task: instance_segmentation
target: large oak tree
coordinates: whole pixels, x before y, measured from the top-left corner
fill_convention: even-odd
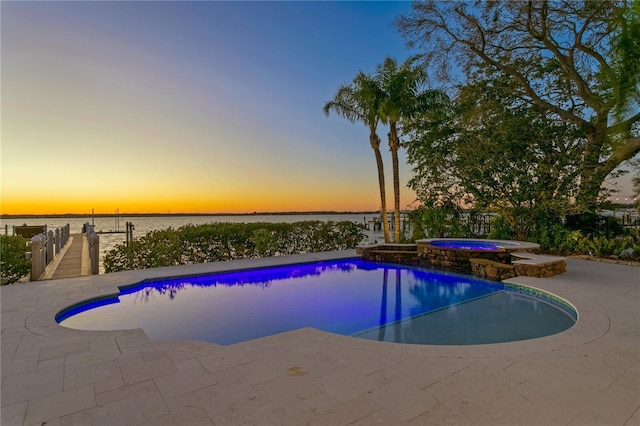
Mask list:
[[[500,1],[480,2],[428,0],[414,3],[412,13],[398,18],[395,24],[411,45],[423,49],[425,66],[437,68],[439,77],[451,81],[462,75],[462,81],[472,81],[479,76],[501,74],[503,84],[485,84],[483,90],[496,91],[518,98],[579,129],[585,143],[575,166],[579,169],[577,204],[585,211],[594,211],[603,180],[621,164],[640,152],[640,69],[639,0],[627,1]]]
[[[543,109],[525,103],[514,96],[483,89],[488,84],[502,84],[499,80],[464,86],[446,114],[430,114],[407,124],[405,130],[410,132],[411,142],[406,144],[408,160],[413,166],[414,176],[409,183],[427,207],[444,208],[451,215],[458,211],[451,206],[465,207],[472,204],[477,209],[497,212],[521,240],[536,236],[541,221],[556,220],[574,210],[569,202],[575,191],[577,168],[573,165],[580,155],[586,140],[580,136],[578,126],[569,126],[557,120]]]

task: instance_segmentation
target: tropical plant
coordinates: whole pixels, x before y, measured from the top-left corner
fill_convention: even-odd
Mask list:
[[[638,35],[640,19],[639,0],[593,1],[578,2],[571,0],[545,1],[492,1],[480,2],[427,0],[412,3],[413,12],[398,19],[395,24],[411,45],[423,49],[425,66],[438,70],[437,75],[445,81],[463,80],[477,82],[479,70],[484,71],[484,77],[499,74],[498,84],[487,84],[481,90],[505,93],[545,111],[568,125],[577,127],[584,140],[580,155],[574,159],[579,175],[576,203],[584,211],[595,211],[603,180],[622,163],[640,152],[640,111],[637,106],[640,96],[640,39]]]
[[[578,240],[577,249],[579,252],[586,253],[596,257],[611,256],[619,256],[624,249],[634,249],[634,256],[638,245],[639,241],[631,236],[620,236],[609,238],[603,235],[591,235]]]
[[[385,124],[389,124],[388,143],[392,158],[392,162],[394,197],[394,241],[400,242],[400,185],[398,151],[401,146],[399,132],[399,127],[403,120],[408,120],[419,114],[426,114],[431,110],[439,107],[446,102],[447,98],[443,92],[435,90],[425,90],[423,86],[426,80],[426,75],[423,68],[415,65],[417,57],[410,57],[401,65],[393,58],[387,57],[382,64],[377,65],[375,77],[383,93],[383,99],[380,105],[380,120]]]
[[[29,274],[31,266],[30,262],[26,255],[27,251],[27,246],[28,240],[20,236],[14,236],[0,235],[0,270],[1,274],[0,281],[2,285],[7,284],[11,284],[19,281],[23,277]]]
[[[350,85],[344,84],[339,87],[332,100],[325,103],[323,110],[326,116],[332,111],[353,123],[361,122],[368,128],[370,145],[374,152],[377,166],[381,208],[381,213],[385,242],[390,242],[389,227],[387,216],[385,182],[383,161],[380,149],[380,138],[377,133],[377,126],[380,120],[380,107],[383,97],[383,93],[375,80],[361,71],[355,77]]]

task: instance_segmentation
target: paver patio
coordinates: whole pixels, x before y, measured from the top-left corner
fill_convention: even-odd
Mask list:
[[[117,292],[117,286],[134,283],[146,278],[197,274],[240,268],[354,256],[356,252],[352,251],[153,269],[20,284],[0,288],[2,365],[1,422],[2,426],[25,425],[305,425],[404,425],[640,425],[640,268],[569,259],[566,274],[544,279],[518,277],[510,281],[547,290],[570,301],[580,313],[577,324],[561,334],[527,341],[486,345],[460,346],[405,345],[352,338],[308,328],[228,346],[196,341],[150,341],[142,330],[82,331],[57,326],[53,316],[66,306],[91,297]]]

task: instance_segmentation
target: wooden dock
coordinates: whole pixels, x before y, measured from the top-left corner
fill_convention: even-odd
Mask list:
[[[40,280],[52,279],[56,279],[73,278],[82,276],[91,275],[89,253],[85,236],[82,234],[70,234],[70,242],[65,247],[47,267],[44,273]]]

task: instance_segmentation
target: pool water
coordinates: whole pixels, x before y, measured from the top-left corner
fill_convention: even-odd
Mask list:
[[[478,251],[497,251],[506,246],[507,247],[511,246],[516,247],[519,245],[513,243],[493,241],[491,240],[465,240],[444,239],[440,240],[433,240],[429,242],[430,245],[435,247],[449,249],[475,250]]]
[[[226,345],[305,327],[313,327],[330,332],[377,340],[425,344],[466,344],[491,343],[527,339],[558,333],[571,327],[576,321],[575,311],[550,299],[537,298],[501,283],[482,280],[469,276],[425,269],[369,262],[358,259],[350,259],[225,273],[212,275],[145,282],[121,289],[120,294],[93,300],[64,309],[55,319],[65,327],[87,330],[109,330],[143,328],[151,340],[194,339]]]

